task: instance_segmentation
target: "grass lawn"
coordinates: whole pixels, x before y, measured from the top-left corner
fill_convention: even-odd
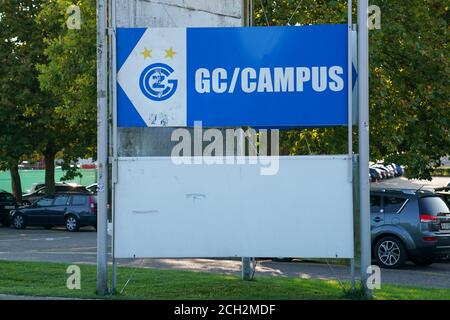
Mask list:
[[[255,281],[247,282],[241,281],[238,277],[228,275],[180,271],[119,267],[118,272],[118,292],[122,289],[127,280],[131,277],[131,280],[123,293],[109,298],[120,299],[165,299],[169,300],[176,299],[188,300],[195,299],[218,299],[225,300],[236,299],[266,299],[271,300],[294,299],[298,300],[309,299],[313,300],[322,299],[355,299],[359,297],[346,294],[337,281],[310,280],[282,277],[256,277]],[[81,265],[81,290],[67,290],[66,285],[67,277],[66,270],[67,264],[25,262],[12,262],[0,261],[0,294],[44,296],[82,298],[100,298],[95,295],[96,279],[96,270],[94,265]],[[374,293],[376,299],[450,299],[450,289],[437,289],[401,287],[386,285]]]

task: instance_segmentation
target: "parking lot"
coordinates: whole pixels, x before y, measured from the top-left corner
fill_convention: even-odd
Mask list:
[[[0,232],[0,260],[61,262],[75,264],[96,263],[96,231],[91,228],[83,228],[77,233],[69,233],[62,228],[50,230],[39,228],[28,228],[24,230],[18,230],[1,227]],[[309,261],[295,260],[289,263],[275,262],[268,260],[258,260],[256,276],[281,276],[300,277],[306,279],[337,279],[341,281],[350,280],[350,271],[348,267],[323,263],[316,263]],[[400,270],[382,270],[382,283],[439,288],[450,288],[450,261],[437,263],[427,267],[419,267],[409,264]],[[217,272],[231,274],[240,274],[240,260],[210,259],[140,259],[138,260],[120,260],[119,264],[124,265],[151,268],[170,269],[211,272]]]
[[[59,262],[75,264],[96,264],[96,233],[94,228],[86,227],[75,233],[66,232],[63,227],[47,230],[43,228],[29,228],[22,230],[0,227],[0,260]],[[350,268],[340,265],[333,265],[297,259],[290,263],[276,262],[269,259],[258,260],[256,276],[282,276],[299,277],[307,279],[336,279],[341,281],[350,280]],[[412,264],[408,264],[400,270],[382,270],[382,283],[439,288],[450,288],[450,261],[441,261],[427,267],[418,267]],[[124,265],[151,268],[187,270],[193,271],[216,272],[231,274],[240,274],[240,261],[236,259],[229,260],[223,259],[138,259],[134,260],[118,260],[119,265]],[[373,187],[388,188],[431,188],[444,185],[448,183],[449,178],[435,178],[431,181],[408,180],[403,177],[372,184]]]

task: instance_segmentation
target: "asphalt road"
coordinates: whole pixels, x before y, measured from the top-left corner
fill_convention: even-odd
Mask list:
[[[77,233],[70,233],[62,229],[47,230],[38,228],[29,228],[25,230],[18,230],[7,228],[0,228],[0,260],[61,262],[75,264],[96,263],[96,233],[94,229],[86,228]],[[341,281],[350,280],[350,271],[348,267],[316,263],[298,260],[289,263],[275,262],[268,260],[259,260],[257,266],[256,276],[281,276],[300,277],[306,279],[337,279]],[[440,288],[450,288],[450,262],[434,263],[428,267],[418,267],[409,264],[400,270],[382,270],[382,283]],[[139,259],[137,260],[120,260],[118,265],[124,265],[149,268],[171,269],[236,274],[240,274],[240,260],[208,259]]]

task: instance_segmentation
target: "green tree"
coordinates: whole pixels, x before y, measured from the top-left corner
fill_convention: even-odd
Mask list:
[[[371,96],[370,107],[372,119],[371,140],[373,141],[371,151],[374,159],[384,159],[407,164],[410,177],[429,178],[433,168],[440,165],[440,158],[450,154],[450,116],[448,76],[450,72],[448,54],[448,26],[449,16],[448,5],[445,1],[433,0],[390,1],[380,0],[372,2],[381,8],[383,20],[381,30],[372,30],[370,39],[371,53]]]
[[[10,170],[13,193],[17,200],[21,201],[22,190],[18,166],[21,159],[32,154],[36,138],[33,131],[36,118],[28,111],[46,99],[40,93],[35,66],[35,58],[42,50],[35,39],[39,37],[39,32],[34,21],[39,10],[39,1],[31,0],[0,0],[0,124],[0,170]]]
[[[449,72],[448,45],[448,4],[439,0],[374,0],[370,3],[381,7],[382,17],[381,30],[370,30],[370,96],[371,142],[370,150],[372,160],[385,160],[404,164],[408,166],[407,174],[412,178],[430,178],[433,168],[440,165],[440,158],[450,154],[450,129],[448,124],[450,119],[448,76]],[[255,1],[255,21],[257,25],[280,25],[293,24],[347,23],[347,2],[327,0],[305,0],[301,2],[293,0],[283,0],[267,1]],[[284,153],[295,154],[336,153],[346,152],[346,140],[347,134],[345,128],[295,130],[282,133],[281,149]]]
[[[67,139],[56,136],[55,141],[61,142],[56,149],[61,150],[64,160],[63,169],[67,170],[66,178],[71,178],[77,174],[75,167],[70,167],[70,163],[80,157],[95,157],[96,142],[96,1],[86,0],[73,1],[65,0],[45,1],[37,21],[43,30],[51,30],[45,40],[46,48],[44,52],[47,59],[46,63],[39,65],[40,74],[39,79],[42,89],[56,98],[58,102],[54,112],[55,116],[64,119],[65,124],[72,132]],[[81,29],[68,29],[66,22],[69,16],[67,10],[72,4],[76,4],[80,8],[81,16]]]
[[[81,30],[68,30],[65,23],[67,18],[67,8],[74,2],[54,0],[0,0],[1,7],[2,39],[6,41],[2,48],[2,59],[9,63],[7,68],[2,68],[1,74],[2,80],[2,108],[11,112],[2,114],[3,119],[8,119],[15,125],[2,127],[1,139],[11,141],[8,148],[3,148],[0,160],[7,166],[16,163],[24,152],[17,145],[21,136],[30,138],[29,144],[22,143],[28,155],[35,152],[43,155],[46,169],[45,182],[48,194],[55,192],[55,155],[62,155],[65,161],[64,166],[68,171],[68,179],[76,174],[76,169],[70,167],[70,162],[80,157],[93,156],[95,149],[96,94],[95,75],[95,42],[95,1],[78,1],[82,9],[84,19]]]

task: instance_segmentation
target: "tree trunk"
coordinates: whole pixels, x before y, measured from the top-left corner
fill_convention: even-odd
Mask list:
[[[49,147],[48,146],[44,152],[45,170],[45,179],[46,193],[47,195],[51,195],[55,194],[55,155],[56,153]]]
[[[16,164],[10,167],[12,193],[15,198],[17,202],[21,203],[22,201],[22,193],[21,178],[19,174],[19,169],[17,164]]]

